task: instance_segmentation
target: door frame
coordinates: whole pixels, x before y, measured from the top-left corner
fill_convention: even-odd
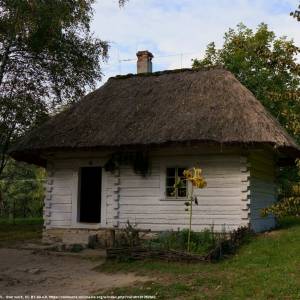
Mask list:
[[[72,197],[72,228],[95,229],[103,228],[107,227],[106,212],[106,192],[105,194],[107,177],[103,167],[104,163],[98,160],[93,160],[93,164],[89,163],[82,162],[77,165],[73,172]],[[78,212],[79,208],[79,183],[80,169],[83,167],[101,167],[101,214],[100,218],[101,218],[100,223],[89,223],[79,222],[79,216]]]

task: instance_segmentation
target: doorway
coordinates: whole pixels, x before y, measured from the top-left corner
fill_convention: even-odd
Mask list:
[[[102,183],[101,185],[102,179],[102,167],[80,167],[79,182],[79,195],[78,216],[79,222],[90,223],[101,223],[101,199]]]

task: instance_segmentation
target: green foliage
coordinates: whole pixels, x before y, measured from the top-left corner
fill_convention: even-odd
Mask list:
[[[69,250],[70,252],[77,253],[81,252],[83,249],[84,251],[84,249],[83,245],[79,244],[72,244]]]
[[[150,165],[148,153],[146,152],[136,151],[138,152],[117,152],[113,153],[104,166],[105,170],[109,172],[113,172],[118,169],[121,165],[128,165],[132,166],[135,173],[138,174],[142,175],[144,177],[148,175],[150,170]]]
[[[90,32],[90,24],[93,12],[92,8],[93,0],[60,1],[62,0],[44,1],[37,0],[33,1],[22,0],[14,1],[1,0],[0,39],[1,66],[0,71],[0,84],[6,87],[10,84],[10,72],[19,71],[16,83],[19,88],[19,80],[26,79],[30,81],[19,92],[26,93],[29,97],[35,100],[37,96],[49,97],[52,102],[75,101],[86,92],[87,86],[94,88],[97,80],[101,78],[100,65],[101,57],[107,55],[107,43],[93,38]],[[22,65],[16,66],[16,62]]]
[[[214,232],[214,228],[212,227],[199,232],[190,231],[186,229],[179,231],[162,232],[154,239],[147,241],[150,247],[165,250],[169,250],[186,251],[186,246],[190,238],[190,247],[188,251],[189,252],[207,257],[211,260],[218,260],[224,257],[235,253],[240,246],[250,238],[253,234],[248,227],[241,227],[229,233],[223,232]]]
[[[107,57],[108,44],[94,37],[90,31],[90,24],[93,13],[92,5],[95,0],[53,0],[49,1],[37,0],[30,1],[26,0],[0,0],[0,176],[5,166],[8,148],[15,140],[29,130],[45,121],[49,112],[53,113],[59,105],[72,103],[78,101],[86,92],[95,88],[96,84],[101,78],[100,62]]]
[[[298,11],[297,9],[290,13],[290,14],[293,18],[297,19],[298,23],[300,20],[300,13],[299,8],[300,10],[300,5],[298,5]]]
[[[44,169],[23,163],[19,163],[13,160],[9,160],[3,174],[3,178],[0,182],[0,216],[3,217],[15,218],[20,217],[26,218],[27,217],[33,217],[42,216],[44,192],[43,184],[45,181],[45,173]]]
[[[284,167],[280,167],[277,173],[277,181],[279,188],[278,193],[280,198],[284,197],[287,193],[292,196],[292,187],[300,182],[299,169],[299,167],[290,166],[286,166]]]
[[[293,216],[291,217],[285,217],[278,220],[278,228],[281,229],[286,229],[298,227],[300,224],[300,218],[298,217]]]
[[[272,214],[278,218],[280,218],[288,216],[300,216],[300,197],[294,196],[293,197],[289,197],[285,198],[269,207],[262,210],[261,215],[264,217],[269,216],[267,215]]]
[[[137,225],[135,224],[131,224],[128,220],[124,229],[124,230],[121,231],[119,235],[115,240],[114,242],[114,246],[118,246],[132,247],[137,246],[141,244],[140,233],[139,235],[140,231],[137,229]]]
[[[279,201],[268,207],[261,210],[261,214],[264,218],[270,214],[273,214],[275,217],[280,218],[291,216],[300,216],[300,190],[299,177],[300,173],[299,168],[299,159],[296,163],[298,168],[286,168],[282,169],[279,176],[278,181],[280,183],[278,191],[278,199]],[[297,182],[292,180],[296,179]]]
[[[122,7],[126,4],[126,2],[130,1],[128,0],[119,0],[119,6]]]
[[[262,103],[291,135],[300,143],[300,92],[299,88],[300,80],[300,67],[297,57],[299,53],[299,49],[295,44],[293,40],[289,40],[285,37],[276,37],[275,33],[269,29],[267,25],[262,23],[254,31],[248,28],[244,24],[240,24],[234,29],[229,29],[224,36],[224,43],[221,49],[217,49],[214,43],[210,43],[207,47],[205,57],[201,60],[197,59],[193,60],[193,67],[197,68],[221,65],[233,73],[239,81],[247,87]],[[298,170],[294,167],[284,167],[279,170],[278,175],[278,184],[284,186],[289,186],[291,183],[299,180]],[[279,207],[284,207],[280,203]]]
[[[177,231],[163,232],[158,234],[157,238],[153,239],[154,240],[149,241],[151,247],[158,248],[166,250],[175,250],[186,251],[186,246],[188,242],[189,236],[189,229],[184,229],[186,230]],[[196,232],[190,231],[190,250],[192,253],[201,254],[205,255],[216,246],[217,240],[218,238],[211,228],[211,230],[208,229],[201,232]]]
[[[230,29],[225,34],[223,47],[217,50],[213,42],[207,46],[205,57],[201,60],[197,59],[193,60],[193,68],[214,66],[219,65],[223,66],[234,74],[238,80],[250,90],[278,120],[286,130],[300,142],[300,95],[299,90],[300,76],[300,69],[297,58],[299,53],[299,49],[292,40],[289,40],[285,37],[277,38],[274,32],[268,29],[268,25],[261,23],[255,32],[242,24],[239,24],[236,29]]]
[[[8,160],[7,152],[12,143],[29,130],[37,126],[46,120],[49,114],[66,108],[69,104],[77,101],[87,92],[95,88],[96,84],[101,78],[101,62],[107,58],[108,43],[94,37],[90,30],[90,25],[93,14],[92,6],[95,0],[53,0],[49,1],[37,0],[30,1],[26,0],[0,0],[0,216],[10,216],[14,218],[18,216],[32,216],[41,215],[42,207],[44,171],[35,167],[16,163]],[[126,1],[120,0],[118,5],[123,6]]]
[[[0,218],[0,225],[15,225],[17,228],[20,224],[20,228],[23,225],[43,225],[43,218],[41,217],[30,217],[28,218],[15,218],[14,220],[12,219],[4,218]]]

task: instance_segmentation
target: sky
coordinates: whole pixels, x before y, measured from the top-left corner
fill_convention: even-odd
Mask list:
[[[296,9],[299,4],[299,0],[130,0],[123,8],[119,8],[117,0],[96,0],[94,7],[95,13],[91,29],[96,37],[108,41],[110,45],[108,61],[103,63],[103,79],[101,85],[110,77],[120,74],[136,73],[136,52],[140,50],[149,50],[154,54],[153,65],[153,71],[191,67],[191,58],[202,58],[208,43],[214,41],[217,47],[222,47],[224,34],[229,28],[235,28],[238,23],[242,22],[247,26],[254,29],[262,22],[268,24],[270,29],[274,31],[277,36],[286,36],[300,45],[300,22],[289,16],[290,12]]]

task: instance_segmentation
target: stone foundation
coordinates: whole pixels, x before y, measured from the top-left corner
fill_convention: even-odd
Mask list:
[[[89,246],[97,244],[97,247],[105,248],[112,247],[115,241],[119,239],[124,232],[124,229],[101,228],[103,229],[89,229],[53,228],[51,229],[44,229],[43,234],[43,242],[49,244],[56,244],[58,243],[66,245],[70,245],[79,244],[85,246]],[[145,232],[140,231],[139,234],[141,239],[150,239],[157,234],[149,231]]]

